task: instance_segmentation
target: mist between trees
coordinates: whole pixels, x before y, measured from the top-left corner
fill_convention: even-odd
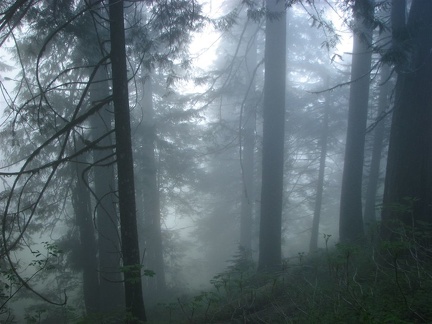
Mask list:
[[[423,322],[432,321],[432,309],[424,302],[430,295],[432,189],[432,1],[327,0],[123,1],[113,0],[5,0],[0,3],[0,22],[1,158],[0,323],[107,323],[316,322]],[[375,296],[399,296],[387,306],[394,311],[383,311]],[[333,283],[329,292],[317,282]],[[382,286],[376,286],[378,274],[383,275]],[[316,281],[312,295],[306,293]]]

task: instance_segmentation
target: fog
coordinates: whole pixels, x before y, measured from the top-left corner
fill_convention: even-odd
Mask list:
[[[430,296],[428,228],[429,156],[427,145],[408,149],[416,138],[400,121],[413,120],[408,129],[423,129],[427,138],[429,115],[423,114],[432,103],[418,81],[430,68],[430,58],[421,58],[430,41],[419,29],[417,38],[401,41],[391,26],[391,1],[204,1],[136,1],[26,0],[0,3],[0,208],[2,212],[0,254],[0,323],[164,323],[389,322],[389,314],[396,314],[393,321],[424,322],[432,319],[432,310],[422,302]],[[405,19],[408,27],[431,8],[414,5],[402,8],[416,18]],[[419,114],[402,113],[413,96]],[[404,230],[391,224],[400,220]],[[408,265],[417,264],[416,272]]]

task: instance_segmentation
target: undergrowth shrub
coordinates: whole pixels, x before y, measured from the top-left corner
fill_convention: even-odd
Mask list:
[[[226,271],[214,277],[212,282],[214,289],[209,292],[204,292],[184,303],[185,322],[198,323],[351,323],[432,323],[432,251],[421,243],[416,234],[406,229],[397,240],[380,242],[374,245],[337,244],[333,249],[325,248],[307,256],[300,252],[298,257],[284,260],[283,268],[278,272],[269,274],[256,273],[254,263],[240,251],[234,258]],[[188,303],[193,306],[187,315],[185,308]],[[328,242],[329,236],[323,238]]]
[[[426,233],[423,226],[422,232],[411,228],[401,228],[396,239],[389,241],[377,241],[378,234],[374,233],[373,243],[360,245],[348,244],[336,244],[334,248],[329,248],[330,235],[323,235],[327,247],[307,255],[301,252],[295,257],[284,260],[280,271],[269,273],[257,273],[255,264],[249,254],[240,249],[230,262],[227,270],[214,277],[211,281],[213,288],[191,297],[179,298],[176,303],[166,304],[164,309],[171,314],[169,322],[174,323],[371,323],[432,323],[432,249],[425,243],[425,237],[431,238],[432,232]]]

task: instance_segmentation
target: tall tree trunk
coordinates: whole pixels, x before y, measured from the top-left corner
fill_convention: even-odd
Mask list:
[[[365,134],[366,128],[369,93],[370,75],[372,48],[371,50],[372,32],[372,27],[371,20],[373,13],[373,0],[356,0],[353,10],[356,30],[354,31],[353,52],[351,72],[351,80],[348,119],[348,123],[344,164],[341,193],[340,210],[339,238],[341,242],[357,242],[364,239],[364,235],[362,213],[362,182],[364,155]]]
[[[376,223],[376,199],[380,170],[385,129],[385,120],[381,119],[375,127],[374,132],[372,155],[369,176],[365,198],[364,217],[364,222],[367,231],[368,227]],[[390,65],[383,65],[381,71],[381,80],[382,84],[380,87],[378,103],[378,118],[381,118],[389,104],[389,94],[391,85],[389,81],[390,71]]]
[[[281,230],[282,216],[283,182],[285,119],[286,49],[286,14],[284,1],[272,0],[266,0],[268,13],[266,20],[265,65],[263,128],[262,190],[261,199],[258,271],[276,270],[281,264]],[[278,13],[278,19],[269,16],[274,13]]]
[[[99,283],[96,241],[92,215],[90,193],[86,183],[88,183],[85,171],[87,160],[82,156],[78,156],[75,167],[76,177],[76,184],[73,190],[72,198],[76,221],[79,230],[80,244],[80,258],[83,274],[83,285],[84,301],[87,314],[98,312],[100,311],[99,294]]]
[[[155,277],[144,278],[147,285],[146,295],[159,296],[164,292],[166,287],[164,265],[160,205],[160,199],[156,158],[155,151],[156,129],[152,96],[152,84],[151,77],[149,74],[144,83],[144,90],[142,122],[139,127],[141,146],[138,159],[138,168],[140,168],[140,197],[142,201],[143,215],[144,217],[142,226],[144,235],[144,244],[141,244],[145,250],[145,256],[144,261],[145,267],[155,272]]]
[[[407,25],[405,22],[405,1],[394,1],[392,11],[393,43],[393,50],[397,55],[396,70],[398,74],[395,92],[395,103],[393,111],[385,185],[382,218],[382,229],[384,237],[393,238],[392,228],[395,220],[400,220],[404,224],[410,226],[418,226],[418,221],[431,222],[432,218],[432,150],[431,146],[432,138],[432,58],[431,54],[432,46],[432,1],[414,0],[412,2]]]
[[[127,72],[126,59],[125,38],[123,1],[109,0],[109,7],[110,32],[111,40],[111,60],[112,68],[114,113],[115,120],[116,149],[118,176],[118,188],[120,219],[121,246],[124,274],[125,298],[126,308],[133,316],[128,323],[137,323],[141,321],[146,321],[146,317],[142,292],[140,254],[139,249],[137,228],[135,194],[130,119]]]
[[[90,140],[98,140],[96,148],[92,150],[93,160],[92,168],[94,189],[93,193],[95,201],[98,259],[98,268],[100,287],[100,312],[112,312],[124,308],[124,298],[122,280],[123,276],[120,270],[121,255],[120,251],[119,226],[118,212],[116,206],[116,190],[114,166],[115,162],[112,136],[113,128],[112,123],[113,117],[112,106],[107,105],[89,118],[90,124]],[[84,50],[84,54],[90,65],[97,67],[90,89],[90,101],[93,105],[109,97],[109,77],[105,65],[96,66],[105,54],[101,42],[109,36],[102,26],[107,24],[102,17],[107,18],[100,8],[100,0],[90,0],[88,4],[91,16],[85,21],[89,36],[81,38],[82,43],[80,48]]]
[[[241,157],[242,186],[243,191],[241,203],[240,236],[240,245],[248,255],[252,248],[252,232],[253,214],[255,198],[254,181],[254,161],[255,139],[256,113],[256,106],[254,73],[257,63],[256,25],[252,20],[248,21],[250,33],[250,41],[251,46],[246,48],[247,90],[247,96],[245,99],[244,122],[242,126],[242,137],[243,141],[241,149],[242,156]]]
[[[113,154],[111,133],[112,129],[112,112],[109,111],[109,107],[104,107],[94,116],[90,117],[92,139],[95,140],[102,138],[97,144],[97,148],[93,150],[94,193],[96,201],[96,205],[99,260],[101,311],[108,312],[124,307],[124,298],[122,282],[122,275],[120,269],[121,258],[119,233],[118,231],[119,223],[118,214],[116,206],[116,191],[114,166],[115,160]],[[103,71],[103,67],[99,67],[99,71],[97,72],[93,83],[90,88],[90,98],[93,103],[99,101],[108,97],[108,86],[107,73]]]
[[[327,155],[328,135],[329,131],[329,106],[330,108],[329,99],[329,93],[327,91],[324,106],[324,114],[322,124],[322,130],[320,142],[320,157],[318,177],[317,183],[316,196],[313,219],[310,242],[309,251],[312,252],[316,251],[318,246],[318,242],[319,226],[321,213],[324,181],[326,161]],[[327,85],[328,87],[328,80]]]

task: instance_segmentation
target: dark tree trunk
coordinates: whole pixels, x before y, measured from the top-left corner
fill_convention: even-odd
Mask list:
[[[374,133],[372,155],[368,181],[365,198],[364,217],[364,221],[365,229],[369,231],[370,226],[376,223],[376,208],[377,192],[379,179],[383,145],[385,129],[385,119],[380,119],[374,129]],[[381,70],[381,80],[382,84],[380,88],[378,103],[378,118],[381,118],[389,105],[389,96],[391,84],[389,81],[390,71],[390,66],[384,64]]]
[[[393,25],[393,50],[397,55],[396,69],[398,76],[395,92],[395,103],[393,111],[386,176],[382,217],[382,229],[384,237],[393,238],[392,228],[395,220],[400,220],[404,224],[410,226],[418,226],[418,221],[431,222],[432,218],[432,176],[431,172],[432,154],[432,58],[431,54],[432,46],[432,1],[414,0],[411,6],[407,25],[405,25],[405,1],[394,2],[392,13]]]
[[[79,230],[80,242],[80,258],[83,274],[83,285],[84,301],[87,314],[95,313],[100,311],[99,278],[97,268],[98,268],[97,259],[97,252],[94,226],[92,214],[90,194],[88,186],[87,174],[83,172],[87,166],[87,162],[83,156],[77,158],[75,167],[76,177],[76,183],[72,196],[73,206],[76,217],[76,222]]]
[[[152,85],[151,76],[147,76],[144,85],[143,112],[143,119],[139,127],[141,146],[138,153],[138,164],[140,180],[140,197],[142,200],[142,213],[144,217],[142,226],[144,235],[144,244],[145,254],[144,263],[146,268],[155,272],[155,277],[144,278],[147,285],[146,295],[159,296],[164,292],[166,287],[164,265],[160,205],[160,199],[156,158],[155,151],[156,129],[152,97]]]
[[[323,191],[324,179],[327,154],[327,150],[329,127],[329,93],[327,92],[325,101],[324,106],[324,114],[322,124],[322,130],[320,142],[320,159],[318,177],[316,193],[316,197],[314,209],[313,221],[312,225],[311,236],[309,251],[312,252],[316,251],[318,246],[318,239],[320,219],[321,214]],[[328,81],[327,84],[328,87]]]
[[[96,147],[92,150],[93,164],[91,168],[93,175],[93,185],[92,196],[95,200],[95,220],[97,239],[98,261],[98,270],[100,287],[99,302],[101,312],[111,312],[124,309],[124,298],[122,282],[123,277],[120,268],[120,243],[118,229],[119,225],[118,214],[116,206],[116,192],[114,165],[115,163],[112,136],[113,129],[112,124],[112,108],[108,104],[90,117],[89,137],[93,141],[97,141]],[[109,97],[109,78],[105,65],[97,66],[106,53],[103,53],[103,40],[108,38],[108,32],[102,27],[108,23],[101,17],[107,18],[106,14],[99,8],[100,0],[90,0],[88,3],[89,15],[84,21],[83,27],[89,34],[80,39],[79,50],[84,51],[79,55],[85,55],[84,59],[92,66],[97,69],[89,89],[90,105],[95,105]]]
[[[281,230],[283,186],[285,109],[286,51],[286,15],[284,1],[267,0],[267,10],[271,13],[279,15],[277,19],[268,15],[266,21],[265,64],[263,127],[263,145],[262,178],[261,207],[259,243],[259,252],[258,271],[273,271],[281,266]]]
[[[90,117],[91,129],[91,135],[93,140],[101,139],[93,151],[94,192],[96,203],[96,219],[98,238],[99,264],[100,285],[101,311],[108,312],[124,307],[124,298],[122,280],[123,277],[120,270],[121,257],[119,231],[118,233],[119,223],[118,214],[116,206],[116,190],[114,165],[115,161],[114,156],[112,138],[110,133],[112,130],[112,112],[109,111],[109,107],[103,107],[95,116]],[[108,97],[108,75],[100,66],[90,88],[90,99],[93,104]]]
[[[254,177],[254,161],[256,114],[256,106],[254,73],[257,63],[256,25],[250,19],[248,28],[251,32],[249,33],[251,38],[251,46],[247,48],[246,56],[247,96],[245,99],[245,108],[243,116],[242,135],[243,140],[241,150],[242,187],[243,191],[241,203],[240,236],[240,245],[248,255],[252,248],[252,233],[253,213],[255,202]]]
[[[362,213],[362,183],[365,137],[368,105],[371,61],[372,49],[371,50],[372,33],[371,16],[373,13],[372,1],[356,0],[353,8],[356,29],[354,33],[353,54],[352,58],[350,96],[349,102],[348,123],[344,164],[341,193],[340,210],[339,238],[341,242],[358,242],[364,240],[364,235]]]
[[[131,313],[133,318],[128,323],[137,323],[141,321],[146,321],[146,317],[142,292],[141,279],[141,267],[137,228],[135,195],[133,161],[131,135],[126,57],[123,1],[109,0],[109,10],[111,45],[111,54],[115,124],[116,146],[118,181],[118,189],[120,220],[121,248],[124,272],[125,300],[127,311]]]

